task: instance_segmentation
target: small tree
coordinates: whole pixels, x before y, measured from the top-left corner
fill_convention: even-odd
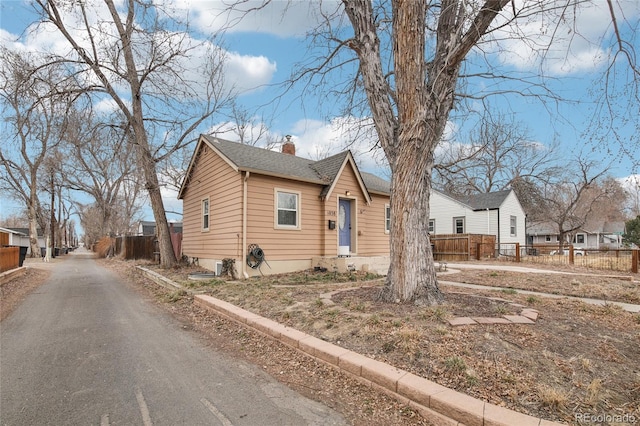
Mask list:
[[[640,216],[637,217],[626,222],[625,227],[625,232],[623,235],[623,239],[626,244],[635,244],[636,246],[640,246]]]

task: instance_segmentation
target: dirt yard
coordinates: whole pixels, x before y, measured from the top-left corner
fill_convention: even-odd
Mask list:
[[[442,276],[442,280],[472,283],[502,287],[493,291],[476,291],[441,285],[447,301],[440,306],[425,308],[404,304],[387,304],[376,301],[376,296],[383,282],[382,278],[369,274],[304,273],[266,277],[240,282],[222,280],[192,281],[187,278],[193,268],[162,270],[151,264],[143,264],[196,292],[206,293],[339,345],[422,376],[475,397],[528,414],[571,424],[595,424],[579,420],[595,416],[626,422],[601,422],[596,424],[629,424],[630,419],[640,424],[640,314],[629,313],[613,305],[598,307],[566,299],[553,299],[515,294],[514,288],[639,303],[640,285],[637,275],[623,277],[538,274],[526,274],[498,271],[470,270]],[[414,412],[391,399],[324,365],[194,305],[188,292],[167,290],[151,283],[135,271],[135,263],[112,259],[101,262],[128,277],[142,293],[173,313],[187,327],[200,333],[216,347],[263,366],[266,371],[305,395],[315,398],[342,412],[353,425],[403,425],[430,424]],[[518,313],[524,306],[540,312],[535,324],[521,325],[512,324],[452,326],[446,320],[459,316],[499,317]],[[3,288],[3,317],[7,291]]]
[[[495,286],[502,289],[490,291],[468,290],[442,284],[446,299],[443,305],[427,308],[404,304],[389,304],[375,301],[384,279],[368,274],[304,273],[264,277],[243,282],[231,282],[219,279],[204,282],[188,281],[189,268],[166,272],[156,269],[193,291],[206,293],[341,346],[414,373],[446,386],[498,405],[550,420],[579,424],[578,419],[591,415],[640,420],[640,314],[629,313],[612,304],[600,307],[566,299],[555,299],[515,294],[515,288],[640,304],[640,284],[637,276],[581,275],[529,274],[500,271],[467,270],[442,276],[442,280]],[[540,314],[535,324],[524,325],[513,324],[450,326],[447,319],[461,316],[494,317],[519,313],[524,307],[536,309]],[[175,298],[188,306],[190,298],[184,294]]]

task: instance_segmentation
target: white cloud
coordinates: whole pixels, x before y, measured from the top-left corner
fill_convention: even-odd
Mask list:
[[[169,65],[177,74],[165,73],[161,76],[162,81],[155,90],[162,94],[169,86],[176,94],[176,98],[194,96],[207,96],[207,88],[210,83],[209,74],[215,64],[224,61],[223,74],[220,80],[214,83],[222,93],[245,93],[255,90],[271,81],[277,69],[276,64],[264,56],[253,56],[227,51],[205,39],[201,39],[183,32],[158,31],[148,38],[143,34],[137,33],[138,40],[135,51],[139,65],[148,63],[153,48],[155,53],[165,50],[179,50],[184,53],[172,57]],[[37,25],[32,25],[27,29],[22,37],[0,30],[0,42],[11,49],[24,52],[44,52],[51,53],[72,59],[76,56],[70,44],[50,22]],[[89,25],[92,29],[93,39],[101,62],[113,69],[124,69],[124,60],[122,56],[117,57],[113,54],[119,50],[116,44],[118,39],[116,30],[108,11],[101,2],[88,1],[87,6]],[[62,19],[74,40],[87,52],[93,52],[92,44],[85,30],[85,26],[76,10],[61,8]],[[119,77],[103,68],[111,82],[125,99],[129,94],[122,90],[126,87]],[[84,74],[87,85],[100,83],[91,71]],[[210,58],[214,59],[213,63],[207,62]]]
[[[542,70],[551,75],[567,75],[597,69],[609,60],[610,39],[612,32],[611,19],[607,3],[603,1],[595,1],[565,8],[564,3],[554,2],[540,2],[536,0],[520,0],[515,2],[517,9],[527,11],[514,23],[498,30],[493,34],[498,41],[493,44],[493,50],[502,63],[524,70]],[[624,0],[619,2],[614,2],[619,23],[636,20],[640,15],[640,3],[634,0]],[[503,12],[504,18],[497,18],[494,27],[497,27],[512,17],[512,6],[507,6]],[[541,12],[539,7],[544,7],[545,11]]]
[[[207,0],[157,0],[156,4],[163,8],[167,14],[180,19],[187,18],[191,24],[201,32],[211,34],[223,30],[229,32],[254,32],[270,34],[282,37],[301,36],[321,22],[320,7],[325,15],[331,14],[341,7],[339,2],[334,0],[312,1],[275,1],[247,0],[240,2],[220,0],[215,1]]]

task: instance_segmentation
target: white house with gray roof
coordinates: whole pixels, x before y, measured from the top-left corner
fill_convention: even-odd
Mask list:
[[[515,243],[526,244],[526,215],[514,191],[506,190],[475,195],[462,198],[454,198],[436,190],[431,190],[429,228],[431,234],[476,234],[495,235],[497,244]]]

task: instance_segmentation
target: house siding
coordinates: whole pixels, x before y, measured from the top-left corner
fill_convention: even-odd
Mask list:
[[[318,185],[267,176],[252,174],[248,181],[247,224],[247,244],[258,244],[264,252],[266,261],[310,259],[322,251],[322,217],[320,213],[323,208],[322,203],[319,197],[320,189]],[[299,217],[300,229],[276,229],[275,224],[275,188],[300,193]]]
[[[505,199],[500,208],[500,231],[499,243],[519,243],[524,245],[526,241],[525,214],[513,190]],[[517,219],[516,224],[516,235],[512,236],[510,232],[510,217],[514,215]]]
[[[362,234],[359,238],[361,249],[358,254],[362,256],[388,256],[390,251],[390,237],[389,233],[385,232],[385,207],[390,201],[388,196],[378,195],[374,194],[370,205],[362,207],[364,210],[361,221],[362,225],[360,230]]]
[[[462,204],[437,192],[433,191],[430,196],[430,215],[429,219],[435,219],[436,225],[435,234],[454,234],[455,230],[453,224],[453,217],[465,217],[465,233],[470,233],[469,226],[473,221],[472,215],[473,211]]]
[[[498,209],[482,210],[475,211],[465,204],[451,198],[437,191],[432,191],[430,201],[430,219],[435,219],[435,234],[455,234],[454,223],[453,219],[459,217],[465,217],[465,233],[495,235],[498,243],[517,243],[525,244],[526,238],[525,231],[525,214],[514,193],[509,194]],[[510,229],[510,218],[513,214],[517,219],[517,229],[516,236],[511,236]]]
[[[182,250],[185,255],[196,258],[222,259],[234,254],[239,257],[241,253],[239,237],[242,231],[242,204],[237,201],[242,199],[242,175],[234,170],[209,148],[203,145],[199,154],[199,158],[192,171],[191,184],[183,195],[183,209],[184,221]],[[209,231],[203,231],[201,220],[201,203],[203,199],[209,197]]]

